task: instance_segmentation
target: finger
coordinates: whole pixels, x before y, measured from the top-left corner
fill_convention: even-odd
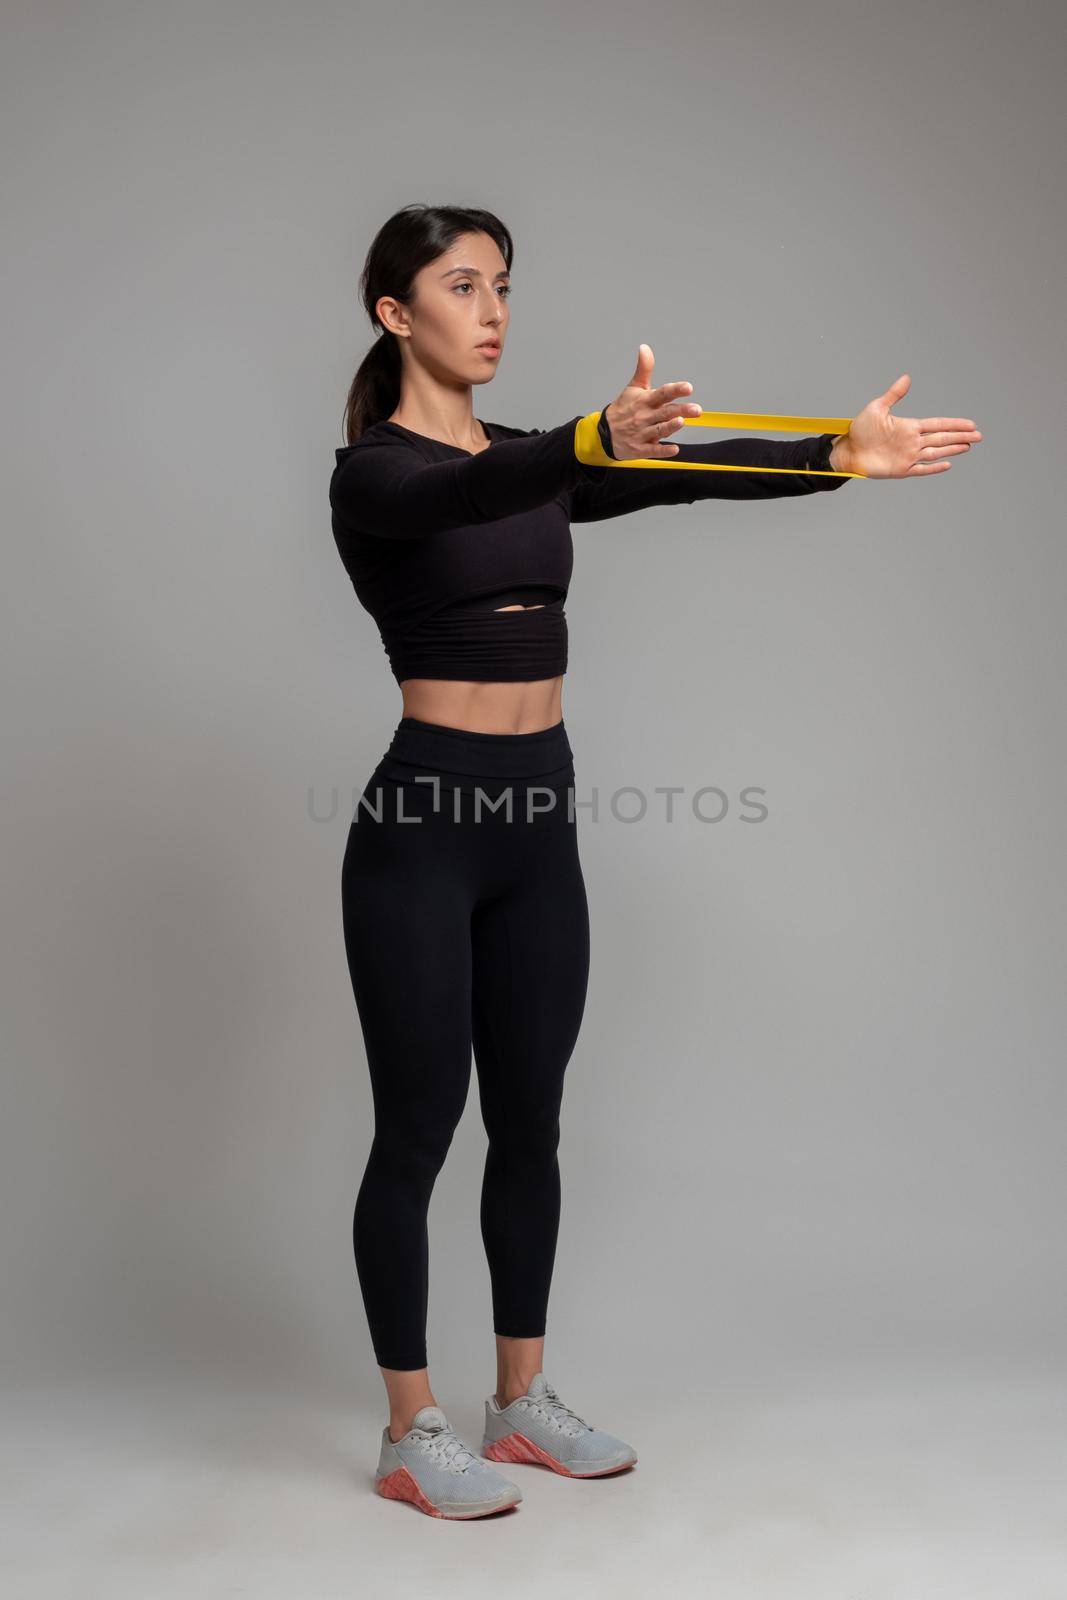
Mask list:
[[[933,445],[980,442],[982,435],[977,429],[972,430],[952,430],[924,432],[921,436],[925,445]]]
[[[662,426],[679,418],[687,416],[695,417],[700,415],[702,411],[701,403],[676,400],[654,410],[642,425],[648,428]]]
[[[924,433],[931,432],[953,431],[958,432],[971,432],[976,431],[976,423],[970,419],[932,417],[920,420],[918,424],[920,431]],[[906,419],[896,419],[901,422]]]
[[[663,407],[692,392],[693,386],[690,382],[680,381],[661,386],[649,391],[645,399],[648,404],[654,407]]]
[[[658,459],[676,455],[679,450],[679,445],[672,443],[660,443],[659,438],[654,437],[647,441],[642,441],[641,448],[641,456],[645,458]]]
[[[951,462],[945,461],[926,464],[918,463],[912,466],[904,476],[911,477],[926,475],[950,470]]]
[[[648,387],[654,365],[654,353],[649,345],[643,343],[639,345],[637,362],[629,386]]]
[[[957,454],[970,450],[970,445],[966,443],[959,444],[935,445],[926,445],[921,448],[920,455],[927,460],[939,459],[944,456]]]
[[[650,446],[655,444],[663,438],[679,431],[684,425],[683,419],[676,416],[671,416],[653,426],[638,431],[638,437],[641,444]]]
[[[664,438],[678,432],[684,425],[680,419],[669,419],[650,429],[642,431],[639,435],[642,444],[652,445]]]

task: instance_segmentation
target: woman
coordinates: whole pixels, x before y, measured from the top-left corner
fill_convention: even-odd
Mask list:
[[[390,745],[368,782],[350,826],[342,873],[343,931],[372,1083],[376,1130],[354,1212],[354,1253],[372,1340],[390,1402],[375,1481],[379,1492],[441,1517],[483,1516],[521,1501],[521,1491],[489,1463],[535,1461],[567,1476],[599,1476],[632,1467],[637,1453],[620,1438],[593,1427],[562,1401],[542,1370],[546,1314],[560,1213],[559,1118],[564,1074],[583,1016],[589,960],[589,923],[573,813],[575,772],[560,703],[568,640],[563,605],[572,572],[571,524],[710,497],[745,500],[837,490],[850,480],[819,472],[902,478],[938,473],[980,436],[969,419],[904,420],[888,413],[909,386],[906,375],[858,415],[847,434],[789,441],[737,439],[687,448],[684,459],[752,465],[752,472],[613,470],[588,448],[591,428],[610,459],[671,459],[680,449],[667,438],[702,410],[687,381],[651,387],[652,351],[641,345],[635,375],[612,404],[543,432],[481,421],[472,414],[472,388],[495,377],[508,333],[512,238],[495,215],[467,208],[406,206],[375,237],[361,277],[361,300],[380,334],[354,377],[330,488],[334,538],[360,601],[377,621],[404,706]],[[479,1455],[464,1445],[435,1401],[426,1368],[427,1218],[430,1196],[467,1098],[472,1048],[488,1142],[479,1214],[491,1281],[498,1370]]]

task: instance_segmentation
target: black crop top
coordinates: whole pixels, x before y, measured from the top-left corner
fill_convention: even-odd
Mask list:
[[[707,498],[754,500],[838,489],[850,478],[802,476],[803,469],[827,470],[835,434],[790,440],[741,438],[681,447],[675,459],[752,465],[752,472],[693,472],[589,465],[579,457],[580,424],[595,427],[606,454],[613,454],[604,413],[591,413],[544,432],[481,422],[491,444],[477,454],[414,432],[388,419],[372,424],[354,444],[338,448],[329,490],[334,539],[359,601],[376,622],[397,683],[412,677],[474,681],[529,681],[562,676],[567,667],[567,629],[564,606],[573,567],[571,523],[596,521],[659,505],[688,504]],[[786,471],[761,473],[759,467],[797,468],[797,477]],[[532,609],[496,610],[516,601]]]

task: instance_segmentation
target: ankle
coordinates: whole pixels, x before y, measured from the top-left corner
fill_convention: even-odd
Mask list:
[[[503,1409],[516,1399],[526,1394],[530,1379],[525,1381],[515,1380],[510,1383],[498,1385],[495,1395],[496,1403]]]
[[[495,1396],[497,1404],[503,1407],[527,1393],[530,1383],[543,1370],[545,1341],[543,1333],[536,1336],[517,1336],[501,1334],[495,1333],[497,1377]]]
[[[437,1403],[431,1399],[423,1401],[407,1410],[392,1413],[389,1420],[388,1433],[391,1442],[396,1443],[409,1431],[416,1414],[423,1406]]]

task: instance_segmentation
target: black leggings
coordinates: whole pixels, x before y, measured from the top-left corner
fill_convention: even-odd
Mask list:
[[[388,1369],[416,1370],[427,1366],[428,1211],[431,1194],[467,1100],[473,1051],[488,1146],[481,1191],[480,1225],[490,1273],[494,1331],[505,1336],[543,1336],[560,1217],[559,1122],[564,1076],[581,1025],[589,971],[589,921],[576,835],[573,757],[562,720],[548,729],[522,734],[475,733],[404,716],[355,808],[342,866],[342,903],[345,944],[371,1078],[375,1131],[355,1208],[353,1237],[356,1265],[377,1364]]]

